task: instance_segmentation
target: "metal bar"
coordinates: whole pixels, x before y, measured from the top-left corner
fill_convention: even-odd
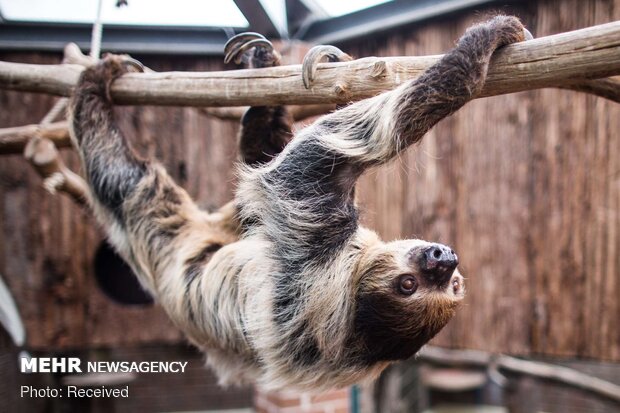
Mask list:
[[[284,38],[288,36],[288,31],[286,27],[282,27],[270,14],[267,8],[258,0],[234,0],[237,7],[242,13],[249,23],[249,30],[260,33],[268,37],[276,37]]]
[[[192,28],[133,27],[108,25],[100,47],[102,51],[122,53],[145,54],[222,55],[224,45],[228,38],[222,28]],[[61,52],[67,43],[74,42],[83,50],[89,50],[91,46],[91,40],[92,30],[90,25],[60,25],[33,23],[12,23],[5,22],[0,25],[0,50],[39,51]]]
[[[394,0],[363,10],[334,18],[316,21],[310,25],[300,39],[317,44],[336,44],[340,42],[388,30],[403,25],[421,21],[441,15],[473,7],[495,2],[497,0],[422,0],[418,1],[402,0]]]

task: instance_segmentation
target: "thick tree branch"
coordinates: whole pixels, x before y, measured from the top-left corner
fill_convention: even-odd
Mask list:
[[[43,186],[50,194],[55,194],[59,191],[64,192],[80,206],[84,206],[88,203],[89,197],[88,185],[82,178],[67,167],[58,152],[57,146],[70,146],[68,126],[66,121],[52,124],[54,120],[64,112],[69,100],[68,98],[60,98],[43,118],[39,125],[32,125],[21,128],[13,128],[14,131],[18,129],[18,134],[8,135],[14,149],[24,142],[23,155],[43,179]],[[78,61],[83,64],[93,63],[95,59],[84,56],[75,44],[70,44],[65,47],[63,63]],[[95,36],[95,30],[101,30],[99,21],[93,30]],[[93,44],[94,49],[98,50],[98,44]]]
[[[71,147],[71,143],[66,121],[46,124],[34,124],[17,127],[0,129],[0,155],[15,154],[22,153],[29,140],[35,136],[46,138],[53,142],[57,148],[66,148]],[[295,105],[290,107],[291,113],[295,121],[302,121],[306,119],[333,111],[337,107],[333,104],[326,104],[322,105]],[[200,113],[219,119],[239,121],[247,109],[247,107],[236,107],[214,108],[197,108]]]
[[[0,129],[0,154],[5,154],[22,153],[27,144],[30,139],[36,136],[48,139],[58,147],[71,147],[68,129],[66,121],[45,124],[34,124],[17,127]]]
[[[600,79],[596,79],[581,81],[563,86],[561,88],[592,94],[620,103],[620,77],[609,77],[611,78]]]
[[[485,352],[473,350],[454,350],[431,346],[427,346],[418,354],[418,360],[445,365],[465,365],[495,369],[512,373],[536,377],[540,379],[553,381],[581,389],[620,403],[620,386],[587,374],[582,373],[574,369],[542,362],[525,360],[503,355],[496,355]]]
[[[309,90],[303,87],[300,65],[219,72],[179,72],[127,74],[113,84],[112,93],[115,103],[187,106],[245,106],[252,105],[342,103],[363,99],[394,88],[406,80],[416,78],[427,68],[438,60],[441,56],[413,57],[366,58],[344,63],[328,63],[319,65],[315,82]],[[620,75],[620,21],[550,36],[508,46],[497,53],[489,69],[489,76],[481,96],[490,96],[546,87],[564,87],[578,85],[584,80]],[[36,65],[0,62],[0,88],[15,90],[47,93],[69,96],[83,67],[77,65]]]
[[[85,205],[88,201],[88,187],[85,181],[78,175],[68,169],[60,157],[58,152],[53,142],[48,139],[39,137],[35,137],[30,139],[24,151],[24,157],[28,160],[43,179],[43,185],[50,193],[55,194],[58,190],[67,193],[74,201],[80,205]]]
[[[295,121],[332,111],[336,102],[362,99],[392,88],[408,79],[415,78],[440,57],[417,57],[367,58],[345,63],[331,63],[318,66],[317,80],[311,89],[306,91],[301,80],[301,69],[299,65],[262,69],[199,73],[156,73],[130,74],[119,80],[113,88],[113,94],[119,103],[231,106],[235,105],[318,102],[324,103],[302,106],[290,106]],[[489,71],[489,77],[482,95],[486,96],[544,87],[557,87],[595,94],[620,103],[620,78],[595,79],[620,74],[620,21],[580,30],[546,37],[510,46],[498,52]],[[65,65],[35,65],[0,62],[0,86],[8,89],[69,95],[83,67],[93,64],[93,60],[83,55],[75,45],[69,44],[65,50]],[[71,146],[65,122],[58,122],[47,125],[31,125],[0,130],[0,154],[20,153],[30,138],[35,135],[50,139],[58,148]],[[246,108],[224,107],[199,108],[202,113],[222,119],[238,120]]]

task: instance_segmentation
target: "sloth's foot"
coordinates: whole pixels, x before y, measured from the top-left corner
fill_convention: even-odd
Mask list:
[[[97,64],[110,69],[121,74],[129,72],[145,72],[145,66],[139,61],[126,54],[117,55],[107,53],[101,60],[101,61]]]
[[[281,61],[281,56],[274,48],[272,43],[263,36],[257,33],[249,32],[245,32],[232,37],[226,44],[224,50],[225,55],[224,62],[227,63],[233,61],[238,64],[244,64],[244,66],[251,68],[261,68],[279,66]]]
[[[498,42],[497,46],[500,47],[514,43],[531,40],[534,38],[530,32],[526,29],[521,21],[517,17],[502,15],[498,15],[486,22],[480,23],[479,26],[483,26],[493,31]],[[473,30],[478,26],[474,26],[467,31]]]
[[[144,66],[138,60],[134,59],[127,55],[116,55],[108,54],[93,66],[86,68],[82,76],[82,83],[99,84],[100,90],[108,101],[112,101],[110,91],[111,84],[118,78],[129,72],[144,72]]]
[[[319,64],[324,57],[329,62],[340,62],[351,61],[352,57],[342,51],[334,46],[326,45],[319,45],[314,47],[308,52],[304,58],[302,66],[302,77],[304,85],[307,89],[309,89],[315,78],[318,62]]]

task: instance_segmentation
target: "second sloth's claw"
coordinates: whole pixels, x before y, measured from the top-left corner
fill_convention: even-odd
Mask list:
[[[232,37],[228,40],[224,47],[224,54],[228,54],[235,44],[239,43],[244,42],[251,39],[265,39],[264,35],[254,32],[243,32]]]
[[[238,64],[242,63],[243,54],[248,50],[255,47],[261,47],[270,51],[274,50],[271,42],[265,39],[255,39],[245,43],[241,43],[233,48],[230,53],[225,56],[224,63],[229,63],[232,59]]]
[[[248,50],[255,47],[259,47],[273,52],[273,44],[263,36],[257,33],[251,32],[245,32],[232,37],[226,44],[224,48],[225,55],[224,60],[225,63],[229,63],[234,60],[237,64],[241,63],[244,53]]]
[[[318,63],[325,57],[326,57],[329,62],[338,62],[351,61],[353,58],[336,47],[328,45],[319,45],[314,47],[305,55],[302,65],[302,78],[305,88],[309,89],[314,80]]]

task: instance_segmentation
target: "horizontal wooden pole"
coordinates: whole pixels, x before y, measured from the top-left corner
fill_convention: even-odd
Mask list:
[[[22,153],[28,141],[34,137],[39,137],[48,139],[55,144],[56,147],[71,147],[69,136],[67,121],[63,121],[42,125],[33,124],[17,127],[0,129],[0,154]]]
[[[369,97],[394,88],[407,80],[415,78],[442,56],[406,57],[366,58],[344,63],[319,64],[315,81],[310,89],[304,89],[300,65],[284,66],[272,68],[211,72],[171,72],[127,74],[113,84],[112,93],[115,103],[184,106],[238,106],[292,104],[344,103]],[[481,96],[497,95],[545,87],[564,87],[584,79],[593,79],[620,75],[620,21],[541,38],[508,46],[498,52],[492,62],[486,84]],[[0,88],[22,91],[37,92],[68,96],[78,79],[82,65],[40,65],[0,62]]]
[[[43,186],[51,193],[63,192],[69,196],[79,205],[84,206],[88,203],[89,195],[88,185],[84,179],[69,169],[62,160],[54,143],[48,139],[39,136],[29,140],[24,150],[24,157],[28,160],[43,179]]]
[[[66,148],[72,146],[70,138],[67,121],[44,124],[33,124],[17,127],[0,129],[0,155],[16,154],[23,153],[24,149],[29,141],[36,136],[48,139],[54,143],[57,148]],[[324,104],[322,105],[302,105],[290,106],[289,109],[294,121],[302,121],[312,117],[321,115],[332,111],[336,108],[334,104]],[[201,107],[197,109],[202,113],[208,116],[223,120],[229,120],[239,122],[248,107]]]

